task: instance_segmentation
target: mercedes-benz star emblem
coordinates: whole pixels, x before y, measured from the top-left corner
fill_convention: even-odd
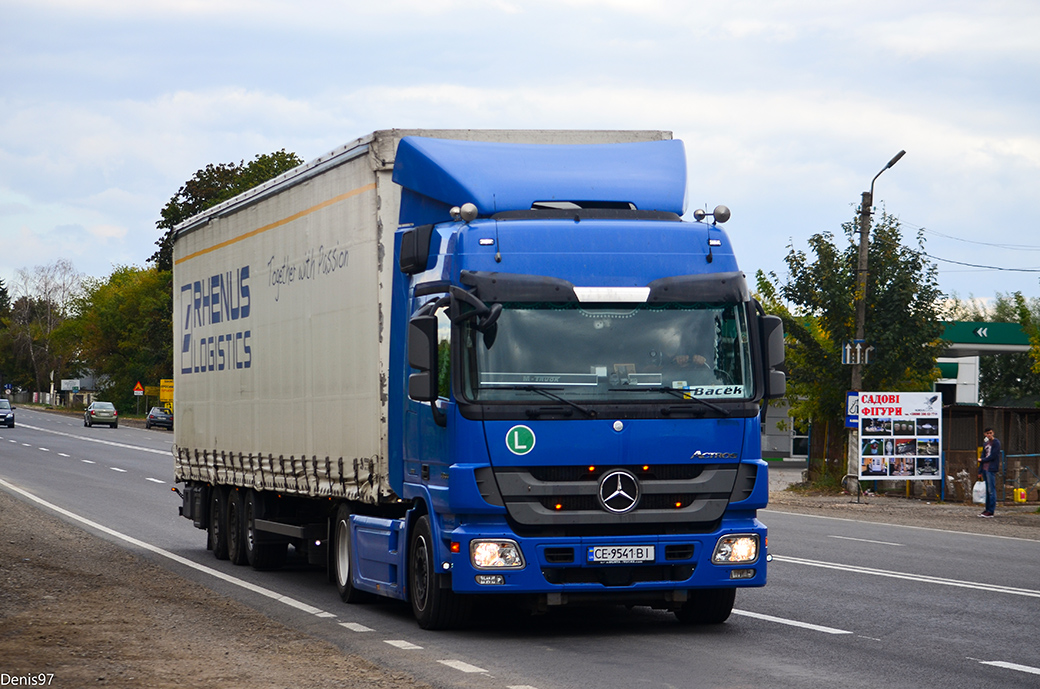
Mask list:
[[[625,470],[617,469],[611,471],[604,475],[600,482],[598,493],[599,502],[605,510],[617,514],[626,513],[634,509],[639,500],[640,492],[639,482],[633,474]]]

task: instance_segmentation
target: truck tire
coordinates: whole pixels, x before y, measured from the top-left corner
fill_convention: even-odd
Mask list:
[[[277,569],[283,566],[287,558],[287,542],[271,542],[263,543],[257,542],[257,536],[254,523],[255,519],[265,517],[263,498],[257,491],[250,489],[245,498],[244,526],[245,528],[244,541],[247,562],[256,570],[270,570]]]
[[[431,527],[428,516],[424,515],[416,520],[410,540],[408,567],[409,571],[408,581],[410,588],[409,595],[414,615],[420,627],[428,630],[451,629],[461,625],[468,619],[471,602],[469,598],[440,587]]]
[[[244,518],[245,513],[244,506],[243,492],[233,487],[228,493],[226,514],[227,530],[227,545],[229,561],[237,565],[247,565],[247,556],[245,544],[246,536]]]
[[[689,599],[674,613],[682,624],[720,624],[725,622],[731,614],[734,605],[736,589],[731,587],[726,589],[713,589],[693,590],[689,591]]]
[[[208,534],[207,548],[212,551],[217,560],[228,560],[226,511],[226,492],[219,486],[214,486],[211,490],[209,503]]]
[[[333,524],[333,547],[330,555],[333,578],[340,596],[343,601],[349,604],[364,603],[372,600],[374,596],[370,593],[355,588],[352,581],[353,545],[350,533],[349,520],[352,511],[347,503],[342,503],[337,508]]]

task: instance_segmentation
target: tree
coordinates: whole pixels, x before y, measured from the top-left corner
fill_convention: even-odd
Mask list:
[[[128,408],[134,405],[133,386],[139,381],[157,385],[160,379],[172,377],[172,273],[152,268],[123,267],[117,267],[107,279],[87,278],[82,294],[76,303],[74,324],[82,370],[91,372],[99,382],[100,394],[120,407]]]
[[[161,219],[155,225],[165,233],[155,244],[159,247],[149,259],[160,270],[172,271],[173,230],[177,225],[199,213],[300,165],[303,161],[294,153],[281,150],[268,154],[259,154],[250,162],[211,164],[198,171],[182,186],[161,211]]]
[[[1020,291],[1010,294],[997,294],[994,304],[988,307],[975,300],[964,301],[955,300],[950,310],[951,319],[984,322],[1019,323],[1032,342],[1031,352],[1025,353],[1008,353],[980,357],[979,370],[979,392],[982,399],[987,405],[1012,406],[1040,403],[1040,298],[1025,298]]]
[[[20,293],[11,306],[9,333],[15,357],[27,361],[32,373],[32,383],[37,392],[49,391],[51,383],[60,378],[63,367],[74,356],[76,344],[63,327],[70,314],[71,306],[82,288],[82,276],[67,259],[59,259],[51,264],[17,271],[19,282],[17,288]]]
[[[10,295],[4,281],[0,278],[0,396],[2,396],[5,385],[9,383],[14,375],[14,362],[13,347],[10,335]]]
[[[791,247],[785,260],[790,274],[784,283],[774,274],[757,273],[759,297],[765,309],[782,317],[787,338],[788,394],[794,418],[813,422],[814,440],[811,457],[832,459],[826,470],[837,476],[845,473],[843,422],[846,392],[851,386],[851,367],[842,364],[842,346],[855,337],[855,295],[858,225],[856,219],[842,225],[847,242],[840,248],[831,233],[814,234],[808,241],[812,256]],[[865,390],[926,391],[938,376],[935,360],[942,350],[941,293],[938,288],[936,267],[926,259],[923,235],[918,232],[918,249],[903,245],[898,219],[884,213],[870,232],[865,328],[867,343],[874,347],[872,361],[862,369]]]

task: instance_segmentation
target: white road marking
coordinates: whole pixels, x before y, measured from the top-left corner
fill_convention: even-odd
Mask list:
[[[439,660],[438,663],[442,664],[465,673],[487,673],[488,671],[484,669],[459,660]]]
[[[152,482],[160,484],[164,484],[166,482],[165,481],[158,479],[148,477],[150,478],[146,478],[146,480]]]
[[[904,544],[864,539],[850,537],[837,535],[829,535],[828,537],[837,539],[884,545],[900,547],[904,547]]]
[[[84,460],[80,460],[84,463],[93,464],[97,463],[91,460],[82,459]]]
[[[927,583],[1016,595],[1028,597],[1040,598],[1040,590],[1034,590],[1003,586],[972,581],[963,581],[930,576],[890,571],[850,565],[845,565],[784,556],[773,555],[773,562],[798,564],[842,571]]]
[[[48,452],[50,452],[49,448],[41,447],[38,449],[41,451]]]
[[[893,528],[922,530],[945,534],[956,534],[977,537],[1024,541],[1036,544],[1037,539],[998,535],[994,534],[966,532],[951,530],[902,524],[892,524],[881,523],[877,525]],[[812,515],[773,509],[758,510],[763,514],[783,514],[791,516],[846,522],[862,526],[863,522],[853,519],[820,515]]]
[[[1040,675],[1040,668],[1039,668],[1001,661],[979,661],[980,664],[1008,669],[1035,675]]]
[[[330,612],[325,611],[321,611],[321,612],[316,613],[316,616],[320,618],[334,618],[337,616],[336,615]]]
[[[850,631],[832,628],[778,617],[734,609],[731,614],[749,617],[795,627],[836,635],[853,634]]]
[[[67,454],[59,452],[58,455],[62,457],[66,457],[67,458],[71,456]]]
[[[384,642],[390,645],[403,650],[421,650],[423,647],[416,645],[404,640],[384,640]]]
[[[98,443],[116,447],[163,455],[168,455],[172,456],[172,445],[170,450],[161,450],[123,443],[89,437],[77,434],[61,432],[50,429],[22,424],[23,427],[55,435],[62,436],[85,441]]]
[[[375,630],[358,623],[340,623],[340,625],[352,631],[357,632],[371,632]]]
[[[127,470],[119,468],[114,467],[110,467],[111,470],[121,473],[127,473]]]
[[[44,500],[0,478],[0,485],[50,510],[82,524],[90,528],[112,536],[133,546],[159,555],[184,566],[271,599],[298,610],[314,615],[325,611],[266,588],[241,579],[183,557],[100,524]]]

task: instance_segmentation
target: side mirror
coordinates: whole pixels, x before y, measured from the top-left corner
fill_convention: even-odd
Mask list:
[[[413,317],[409,323],[408,353],[410,366],[419,372],[409,375],[409,398],[418,401],[434,401],[438,398],[437,373],[436,369],[437,355],[437,335],[438,323],[435,315],[422,315]]]
[[[764,359],[764,366],[766,373],[766,382],[765,398],[772,398],[783,397],[786,392],[786,374],[782,371],[776,370],[777,367],[782,366],[785,360],[784,339],[782,320],[778,317],[773,315],[765,315],[760,317],[760,328]]]
[[[425,271],[429,259],[433,225],[423,225],[405,231],[402,236],[399,259],[399,267],[403,273],[412,275]]]
[[[412,400],[430,403],[432,416],[437,425],[443,427],[447,425],[446,415],[437,404],[439,399],[437,338],[438,332],[438,318],[434,315],[416,315],[410,320],[408,346],[409,365],[418,371],[409,375],[408,394]]]
[[[761,316],[761,328],[764,347],[766,368],[772,369],[783,364],[785,360],[784,337],[782,321],[778,316],[770,315]]]

